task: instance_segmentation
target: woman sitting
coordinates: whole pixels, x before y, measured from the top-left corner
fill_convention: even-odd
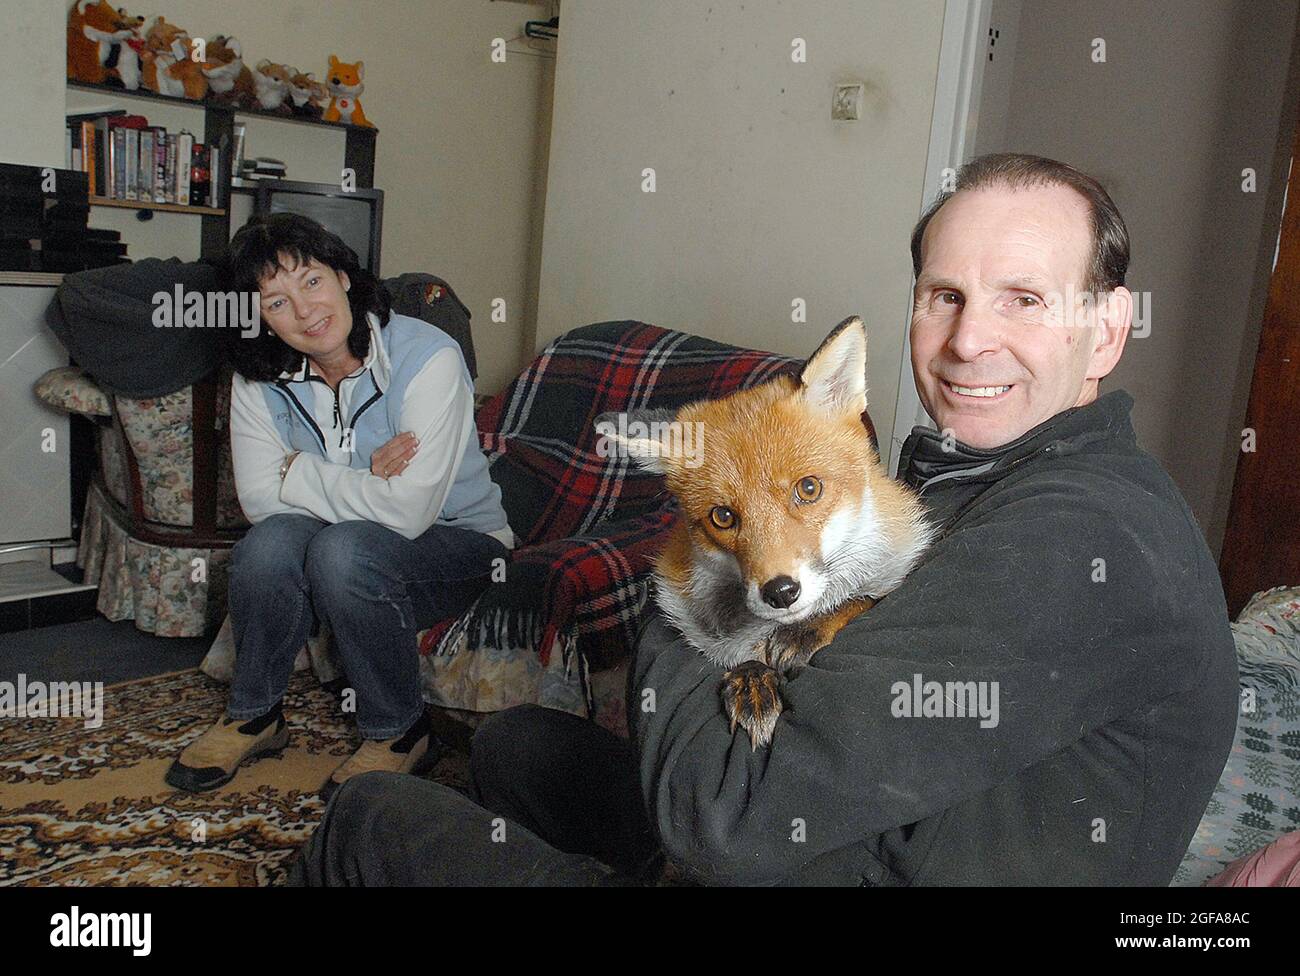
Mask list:
[[[319,622],[329,624],[348,678],[342,704],[353,706],[364,743],[324,782],[324,799],[352,775],[371,770],[419,772],[429,751],[430,727],[419,685],[417,632],[435,621],[459,615],[476,599],[514,543],[497,487],[491,480],[474,424],[472,383],[458,343],[430,324],[391,312],[383,288],[339,237],[302,215],[278,214],[249,222],[231,241],[230,264],[237,290],[258,292],[263,328],[255,338],[232,337],[231,437],[237,494],[252,527],[232,552],[229,603],[237,659],[225,716],[180,754],[165,776],[169,785],[189,791],[212,790],[230,781],[241,763],[284,748],[289,736],[280,705],[299,650]]]

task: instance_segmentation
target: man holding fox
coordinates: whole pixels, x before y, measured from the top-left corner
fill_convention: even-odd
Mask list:
[[[1185,501],[1157,462],[1136,445],[1127,392],[1099,390],[1121,356],[1132,323],[1128,233],[1110,197],[1096,180],[1060,162],[1015,153],[974,159],[919,221],[911,242],[916,282],[910,336],[916,390],[937,429],[916,428],[902,449],[899,485],[882,475],[859,416],[865,407],[865,329],[857,318],[840,323],[795,378],[681,409],[676,420],[705,423],[704,462],[687,468],[665,443],[625,436],[621,446],[666,477],[683,513],[657,568],[658,613],[648,612],[629,680],[630,744],[570,714],[524,705],[490,717],[475,735],[470,762],[477,804],[447,788],[402,774],[365,774],[344,784],[293,874],[308,884],[634,884],[659,878],[665,858],[685,879],[710,884],[1168,884],[1215,787],[1234,736],[1237,684],[1234,648],[1215,565]],[[962,695],[999,703],[992,716],[962,708]]]

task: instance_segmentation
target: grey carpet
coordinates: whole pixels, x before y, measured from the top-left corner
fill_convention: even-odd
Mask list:
[[[0,680],[13,682],[21,672],[30,680],[53,681],[102,681],[107,684],[131,680],[196,667],[203,658],[215,635],[196,638],[160,638],[138,631],[131,620],[114,623],[99,615],[92,620],[34,628],[0,635]]]

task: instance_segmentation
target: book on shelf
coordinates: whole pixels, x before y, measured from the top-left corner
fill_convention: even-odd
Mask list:
[[[175,177],[176,181],[175,196],[175,203],[182,205],[189,205],[191,186],[194,145],[193,135],[186,130],[182,130],[177,134],[176,143],[176,154]]]
[[[221,171],[221,152],[218,146],[211,146],[209,152],[209,169],[210,175],[208,197],[206,205],[214,209],[220,207],[219,183]]]
[[[109,163],[109,178],[108,183],[110,196],[117,199],[125,199],[126,185],[126,153],[125,148],[126,130],[119,128],[111,128],[110,132]]]
[[[145,117],[116,110],[68,114],[64,148],[65,162],[68,168],[86,173],[90,197],[156,204],[175,204],[216,208],[221,197],[219,181],[229,155],[216,146],[200,144],[189,130],[170,132],[162,126],[150,125]]]
[[[166,191],[167,184],[168,134],[164,128],[155,126],[153,130],[154,154],[153,164],[154,168],[153,183],[153,202],[162,204],[167,202]]]
[[[154,148],[153,144],[154,132],[153,128],[146,128],[139,131],[137,200],[148,202],[153,202]]]
[[[139,200],[139,130],[133,129],[124,129],[123,161],[124,175],[124,198],[128,200]]]

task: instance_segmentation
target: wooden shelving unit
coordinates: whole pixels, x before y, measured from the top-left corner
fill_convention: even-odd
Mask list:
[[[233,126],[236,117],[263,118],[301,125],[343,130],[345,137],[344,166],[355,171],[357,188],[373,189],[375,152],[378,129],[297,116],[287,116],[260,109],[247,109],[206,101],[199,101],[159,94],[143,89],[133,91],[110,85],[92,84],[68,80],[68,88],[102,95],[106,97],[158,102],[201,110],[204,114],[204,144],[223,146],[222,157],[226,178],[218,181],[217,207],[199,207],[171,204],[149,204],[145,202],[94,197],[90,200],[93,205],[142,210],[159,210],[198,215],[201,220],[201,253],[205,256],[220,254],[230,240],[230,148],[233,144]]]
[[[136,210],[154,210],[179,213],[186,213],[199,215],[224,216],[227,212],[222,209],[200,206],[171,204],[94,196],[89,196],[89,203],[93,206],[102,206]]]

